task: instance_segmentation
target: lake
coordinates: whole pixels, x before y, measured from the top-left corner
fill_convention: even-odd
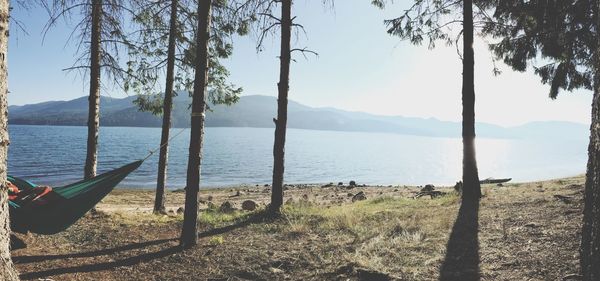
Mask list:
[[[320,131],[288,129],[286,148],[286,161],[285,182],[290,183],[323,183],[355,180],[358,184],[407,185],[441,184],[452,185],[461,178],[462,144],[461,139],[424,137],[377,133]],[[82,127],[10,125],[9,174],[27,179],[40,184],[60,185],[81,179],[85,160],[87,127]],[[587,158],[587,140],[547,140],[477,139],[477,155],[480,177],[511,177],[516,181],[530,181],[571,176],[585,173]],[[271,182],[274,129],[260,128],[206,128],[201,182],[203,186],[218,187],[245,184],[265,184]],[[145,157],[149,151],[158,147],[160,140],[160,128],[103,127],[100,132],[98,172],[103,172]],[[168,172],[168,188],[184,188],[187,165],[189,130],[189,128],[171,142]],[[121,183],[122,187],[155,188],[158,157],[158,152]],[[172,129],[171,134],[177,134],[182,129]]]

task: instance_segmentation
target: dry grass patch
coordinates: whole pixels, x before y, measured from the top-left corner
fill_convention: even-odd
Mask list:
[[[154,214],[150,212],[125,212],[117,211],[110,214],[109,219],[121,227],[128,226],[152,225],[167,224],[176,222],[180,222],[184,219],[182,215],[170,215]]]
[[[329,244],[346,245],[342,258],[349,264],[355,263],[359,266],[386,273],[402,272],[405,278],[417,278],[435,271],[436,262],[443,257],[447,236],[452,225],[460,198],[454,193],[434,199],[411,199],[386,196],[346,205],[324,207],[308,202],[302,202],[286,205],[283,212],[286,223],[279,226],[276,231],[296,237],[301,236],[313,236],[324,237]]]

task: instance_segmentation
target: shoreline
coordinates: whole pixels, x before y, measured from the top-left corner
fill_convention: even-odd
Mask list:
[[[285,204],[304,202],[326,207],[339,206],[353,203],[360,192],[366,199],[382,198],[409,199],[414,198],[424,186],[396,185],[362,185],[350,186],[346,184],[342,186],[325,184],[303,184],[293,185],[284,186],[284,200]],[[199,192],[200,210],[217,209],[227,203],[235,210],[241,210],[244,201],[253,201],[257,208],[266,208],[270,201],[271,187],[263,185],[255,186],[240,185],[224,188],[201,188]],[[136,214],[148,214],[153,212],[155,189],[116,188],[96,206],[98,210],[109,213]],[[560,184],[566,182],[585,182],[585,175],[528,182],[509,182],[501,185],[493,184],[482,184],[483,193],[490,191],[509,190],[526,186],[535,186],[553,184]],[[170,216],[177,216],[184,207],[185,197],[185,191],[181,189],[171,190],[167,189],[165,196],[165,206],[166,214]],[[434,186],[435,190],[447,194],[455,194],[453,186]]]
[[[396,188],[413,188],[422,187],[429,184],[433,184],[434,186],[442,188],[443,187],[450,188],[454,186],[454,184],[449,184],[424,183],[420,185],[414,184],[372,184],[357,182],[358,187]],[[200,190],[213,190],[232,189],[255,188],[263,188],[270,187],[271,183],[254,184],[240,183],[228,185],[211,185],[203,186],[201,182],[200,186]],[[532,180],[525,180],[521,181],[517,180],[511,180],[505,184],[527,184],[532,183],[554,181],[578,178],[585,178],[585,172],[577,174],[561,177],[555,177],[543,178]],[[338,185],[339,182],[324,182],[320,183],[302,182],[297,183],[285,183],[283,187],[290,187],[292,188],[300,186],[305,187],[311,187],[315,188],[330,184],[334,186]],[[139,191],[156,191],[156,186],[148,187],[135,187],[118,185],[114,190]],[[184,190],[184,187],[175,187],[177,188],[166,187],[167,192],[180,192]],[[343,182],[345,186],[349,182]],[[456,182],[461,181],[458,178]]]

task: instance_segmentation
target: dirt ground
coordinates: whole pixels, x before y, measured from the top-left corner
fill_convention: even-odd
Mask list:
[[[97,208],[65,232],[49,236],[29,234],[20,236],[29,246],[13,251],[13,258],[23,280],[389,280],[573,280],[577,280],[578,252],[582,207],[583,176],[552,181],[484,186],[484,196],[474,210],[466,212],[464,206],[459,211],[460,201],[452,188],[435,188],[448,194],[434,199],[414,197],[420,187],[348,187],[308,185],[290,186],[286,192],[286,203],[281,219],[264,218],[261,211],[270,198],[269,187],[246,186],[221,190],[203,190],[201,198],[199,245],[194,249],[182,251],[177,245],[183,216],[176,211],[183,205],[183,191],[167,193],[167,215],[154,215],[150,212],[154,198],[152,191],[118,189],[106,198]],[[259,209],[253,212],[243,211],[221,212],[218,207],[227,200],[238,210],[245,199],[258,202]],[[352,202],[352,196],[361,191],[365,193],[367,200]]]

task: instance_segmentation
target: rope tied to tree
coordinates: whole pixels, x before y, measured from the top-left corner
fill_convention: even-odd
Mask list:
[[[154,153],[161,149],[165,146],[168,145],[169,142],[177,137],[187,129],[188,128],[182,128],[180,131],[171,137],[164,143],[162,144],[157,148],[153,150],[149,151],[149,153],[146,157],[141,160],[144,161],[151,157]]]

